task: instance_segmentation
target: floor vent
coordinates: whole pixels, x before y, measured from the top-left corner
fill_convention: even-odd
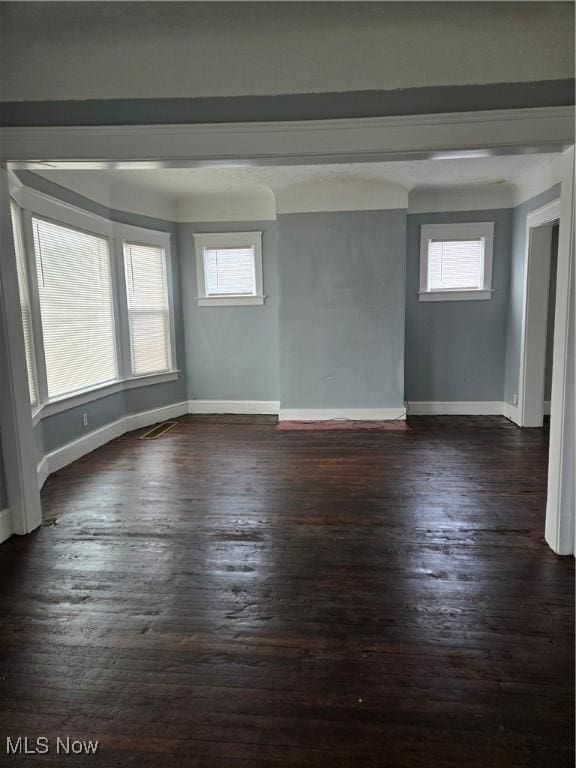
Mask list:
[[[164,422],[156,425],[151,429],[147,432],[139,437],[140,440],[152,440],[157,439],[163,435],[175,426],[176,426],[177,422]]]

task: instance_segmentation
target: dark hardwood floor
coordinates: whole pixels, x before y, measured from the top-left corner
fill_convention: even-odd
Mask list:
[[[290,766],[301,768],[422,768],[572,767],[574,763],[573,558],[556,558],[543,541],[547,450],[546,430],[520,430],[501,418],[413,418],[409,432],[278,432],[269,417],[187,417],[158,441],[138,441],[138,432],[126,435],[48,479],[42,497],[48,524],[30,537],[14,537],[0,548],[0,765],[160,768],[250,768]],[[4,755],[6,735],[65,737],[100,740],[96,756],[58,756],[53,753],[19,758]]]

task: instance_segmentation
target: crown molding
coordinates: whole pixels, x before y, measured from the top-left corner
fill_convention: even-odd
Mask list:
[[[47,127],[0,128],[0,160],[12,163],[17,167],[52,169],[63,168],[78,169],[191,167],[209,164],[261,164],[265,165],[340,162],[363,162],[400,159],[429,159],[455,152],[464,152],[479,156],[526,152],[558,151],[574,143],[574,106],[353,119],[232,124]]]

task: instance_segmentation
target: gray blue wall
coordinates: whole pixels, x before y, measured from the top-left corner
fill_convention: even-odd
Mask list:
[[[188,392],[189,399],[243,400],[279,401],[278,350],[278,265],[276,241],[276,222],[243,222],[182,224],[179,228],[186,349]],[[199,306],[196,299],[198,295],[194,241],[194,232],[234,232],[238,231],[262,231],[263,277],[265,300],[264,305],[244,306]]]
[[[42,428],[42,447],[45,454],[55,450],[63,445],[67,444],[88,433],[120,419],[125,416],[124,392],[118,392],[50,416],[43,418],[41,422]],[[82,416],[86,412],[88,419],[88,428],[82,428]]]
[[[108,209],[30,172],[21,172],[23,182],[50,195],[118,221],[171,232],[173,245],[176,346],[181,375],[177,381],[124,391],[43,419],[36,427],[38,457],[126,415],[192,399],[281,401],[282,408],[374,408],[401,407],[405,401],[473,401],[510,399],[517,386],[526,214],[559,195],[557,186],[514,209],[407,215],[405,210],[283,214],[276,221],[179,224]],[[486,301],[418,302],[420,226],[425,223],[494,221],[493,299]],[[263,271],[266,300],[263,306],[198,307],[193,233],[263,230]],[[82,427],[83,413],[88,413],[89,428]]]
[[[514,208],[512,212],[512,248],[508,322],[506,342],[506,365],[504,399],[513,404],[514,396],[518,394],[520,364],[523,300],[526,259],[526,234],[527,216],[529,212],[559,197],[561,185],[557,184]]]
[[[283,408],[367,408],[402,407],[404,400],[404,303],[406,210],[291,214],[278,216],[278,253],[281,298],[279,311],[281,403]]]
[[[411,401],[497,401],[503,400],[510,263],[512,213],[510,209],[441,213],[413,214],[408,216],[406,301],[406,400]],[[420,229],[423,224],[473,222],[494,221],[493,276],[494,294],[490,300],[470,301],[420,302],[418,297],[420,258]]]
[[[141,387],[105,396],[90,402],[44,418],[35,427],[38,458],[72,441],[125,416],[187,400],[186,381],[186,351],[184,342],[180,263],[178,241],[178,226],[172,222],[108,208],[61,186],[27,171],[20,171],[19,175],[23,183],[55,198],[121,223],[167,232],[171,234],[172,263],[174,288],[174,315],[176,334],[176,354],[180,375],[176,381]],[[82,416],[85,412],[88,417],[88,427],[83,427]]]

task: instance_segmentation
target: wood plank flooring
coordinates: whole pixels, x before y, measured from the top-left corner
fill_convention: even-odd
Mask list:
[[[407,432],[278,432],[270,417],[186,417],[158,441],[138,441],[138,432],[126,435],[49,478],[43,493],[44,516],[55,521],[28,537],[14,537],[0,548],[0,765],[186,768],[373,768],[566,768],[574,765],[573,688],[574,560],[556,557],[543,542],[547,449],[546,430],[520,430],[501,418],[414,417]],[[5,736],[50,737],[50,754],[17,758],[5,756]],[[54,738],[99,739],[97,755],[56,756]]]

